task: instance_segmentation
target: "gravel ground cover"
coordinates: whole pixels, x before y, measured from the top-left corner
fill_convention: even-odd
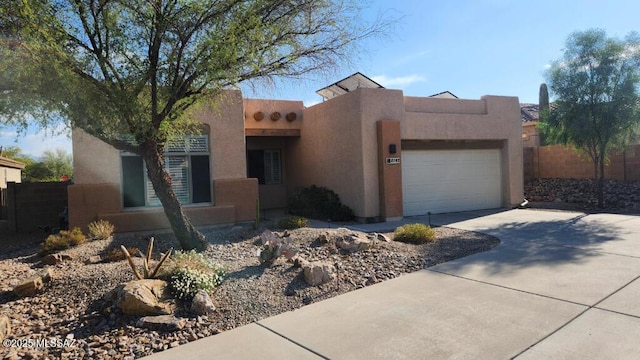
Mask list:
[[[590,179],[563,179],[551,178],[534,180],[526,184],[524,188],[525,196],[530,202],[528,206],[533,208],[567,210],[580,211],[590,213],[598,212],[640,214],[640,181],[604,180],[605,207],[601,209],[597,207],[597,198],[594,191],[594,182]]]
[[[304,228],[290,231],[290,237],[300,250],[300,255],[310,261],[321,260],[333,263],[337,269],[337,280],[315,287],[307,285],[300,270],[282,258],[270,266],[261,264],[256,253],[260,246],[259,231],[243,226],[208,229],[204,232],[211,246],[206,255],[225,267],[228,276],[212,295],[217,311],[208,317],[194,316],[179,308],[176,315],[187,319],[183,330],[170,332],[152,331],[136,327],[136,317],[123,314],[102,297],[120,283],[132,280],[133,275],[126,261],[91,264],[85,264],[89,257],[105,253],[121,244],[146,249],[147,240],[141,236],[117,235],[110,241],[93,241],[63,252],[73,259],[53,266],[53,279],[38,295],[17,299],[10,290],[23,279],[40,269],[38,250],[44,236],[39,234],[3,239],[0,243],[0,315],[7,315],[11,321],[12,333],[8,338],[16,345],[27,340],[40,341],[47,339],[50,348],[0,347],[0,359],[134,359],[272,316],[427,267],[490,249],[498,244],[500,240],[487,235],[444,227],[435,228],[438,241],[429,244],[415,245],[396,242],[378,242],[372,249],[351,253],[344,252],[331,243],[321,243],[317,237],[328,229]],[[165,251],[176,245],[172,234],[155,234],[156,250]]]

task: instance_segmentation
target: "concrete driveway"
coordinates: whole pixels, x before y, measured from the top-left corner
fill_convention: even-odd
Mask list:
[[[256,358],[281,359],[529,359],[640,359],[640,216],[634,216],[526,210],[432,215],[431,223],[491,234],[501,239],[502,244],[489,251],[446,263],[352,292],[151,356],[152,359],[252,359]],[[376,231],[381,224],[363,225],[366,230]],[[404,222],[426,221],[422,216]]]

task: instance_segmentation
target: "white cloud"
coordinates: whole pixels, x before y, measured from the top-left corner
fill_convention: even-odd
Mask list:
[[[61,148],[71,155],[72,151],[70,132],[62,125],[47,131],[43,130],[34,131],[30,131],[25,134],[19,134],[13,130],[7,130],[0,132],[0,146],[16,146],[20,148],[24,154],[34,158],[38,158],[42,156],[43,152],[47,150],[55,151],[56,149]]]
[[[373,76],[372,79],[378,83],[385,87],[391,88],[396,87],[405,87],[415,83],[423,82],[427,81],[426,77],[418,74],[411,74],[411,75],[396,77],[390,77],[383,75]]]

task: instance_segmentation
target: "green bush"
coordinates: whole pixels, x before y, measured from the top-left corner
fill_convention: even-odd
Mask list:
[[[339,196],[333,191],[327,188],[313,185],[300,189],[297,193],[290,197],[288,205],[288,211],[292,214],[321,220],[344,221],[350,221],[354,219],[354,215],[353,210],[341,203]]]
[[[398,241],[417,244],[421,244],[435,241],[435,231],[430,227],[424,224],[417,223],[415,224],[409,224],[396,228],[394,239]]]
[[[62,230],[59,234],[55,235],[49,235],[42,244],[40,254],[45,255],[61,250],[76,246],[86,242],[86,237],[78,227],[73,228],[75,229],[69,230]]]
[[[290,217],[279,220],[278,224],[278,228],[291,230],[306,227],[308,226],[308,221],[305,217],[297,216],[292,216],[294,217]]]
[[[88,225],[89,235],[91,239],[102,240],[108,239],[112,235],[115,230],[115,226],[108,221],[104,220],[100,220],[92,222]]]
[[[167,268],[163,272],[164,276],[168,278],[170,288],[175,297],[182,300],[191,300],[199,290],[210,292],[221,283],[226,274],[223,268],[206,258],[202,253],[198,253],[193,251],[177,251],[172,258]]]

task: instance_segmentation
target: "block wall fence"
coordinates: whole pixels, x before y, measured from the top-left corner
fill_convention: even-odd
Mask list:
[[[578,153],[574,149],[558,145],[530,147],[523,148],[523,167],[525,183],[535,179],[544,178],[570,178],[581,179],[594,177],[594,169],[593,164],[589,157]],[[640,181],[640,145],[628,146],[625,150],[610,154],[609,161],[605,166],[605,178],[610,179],[629,181]]]

